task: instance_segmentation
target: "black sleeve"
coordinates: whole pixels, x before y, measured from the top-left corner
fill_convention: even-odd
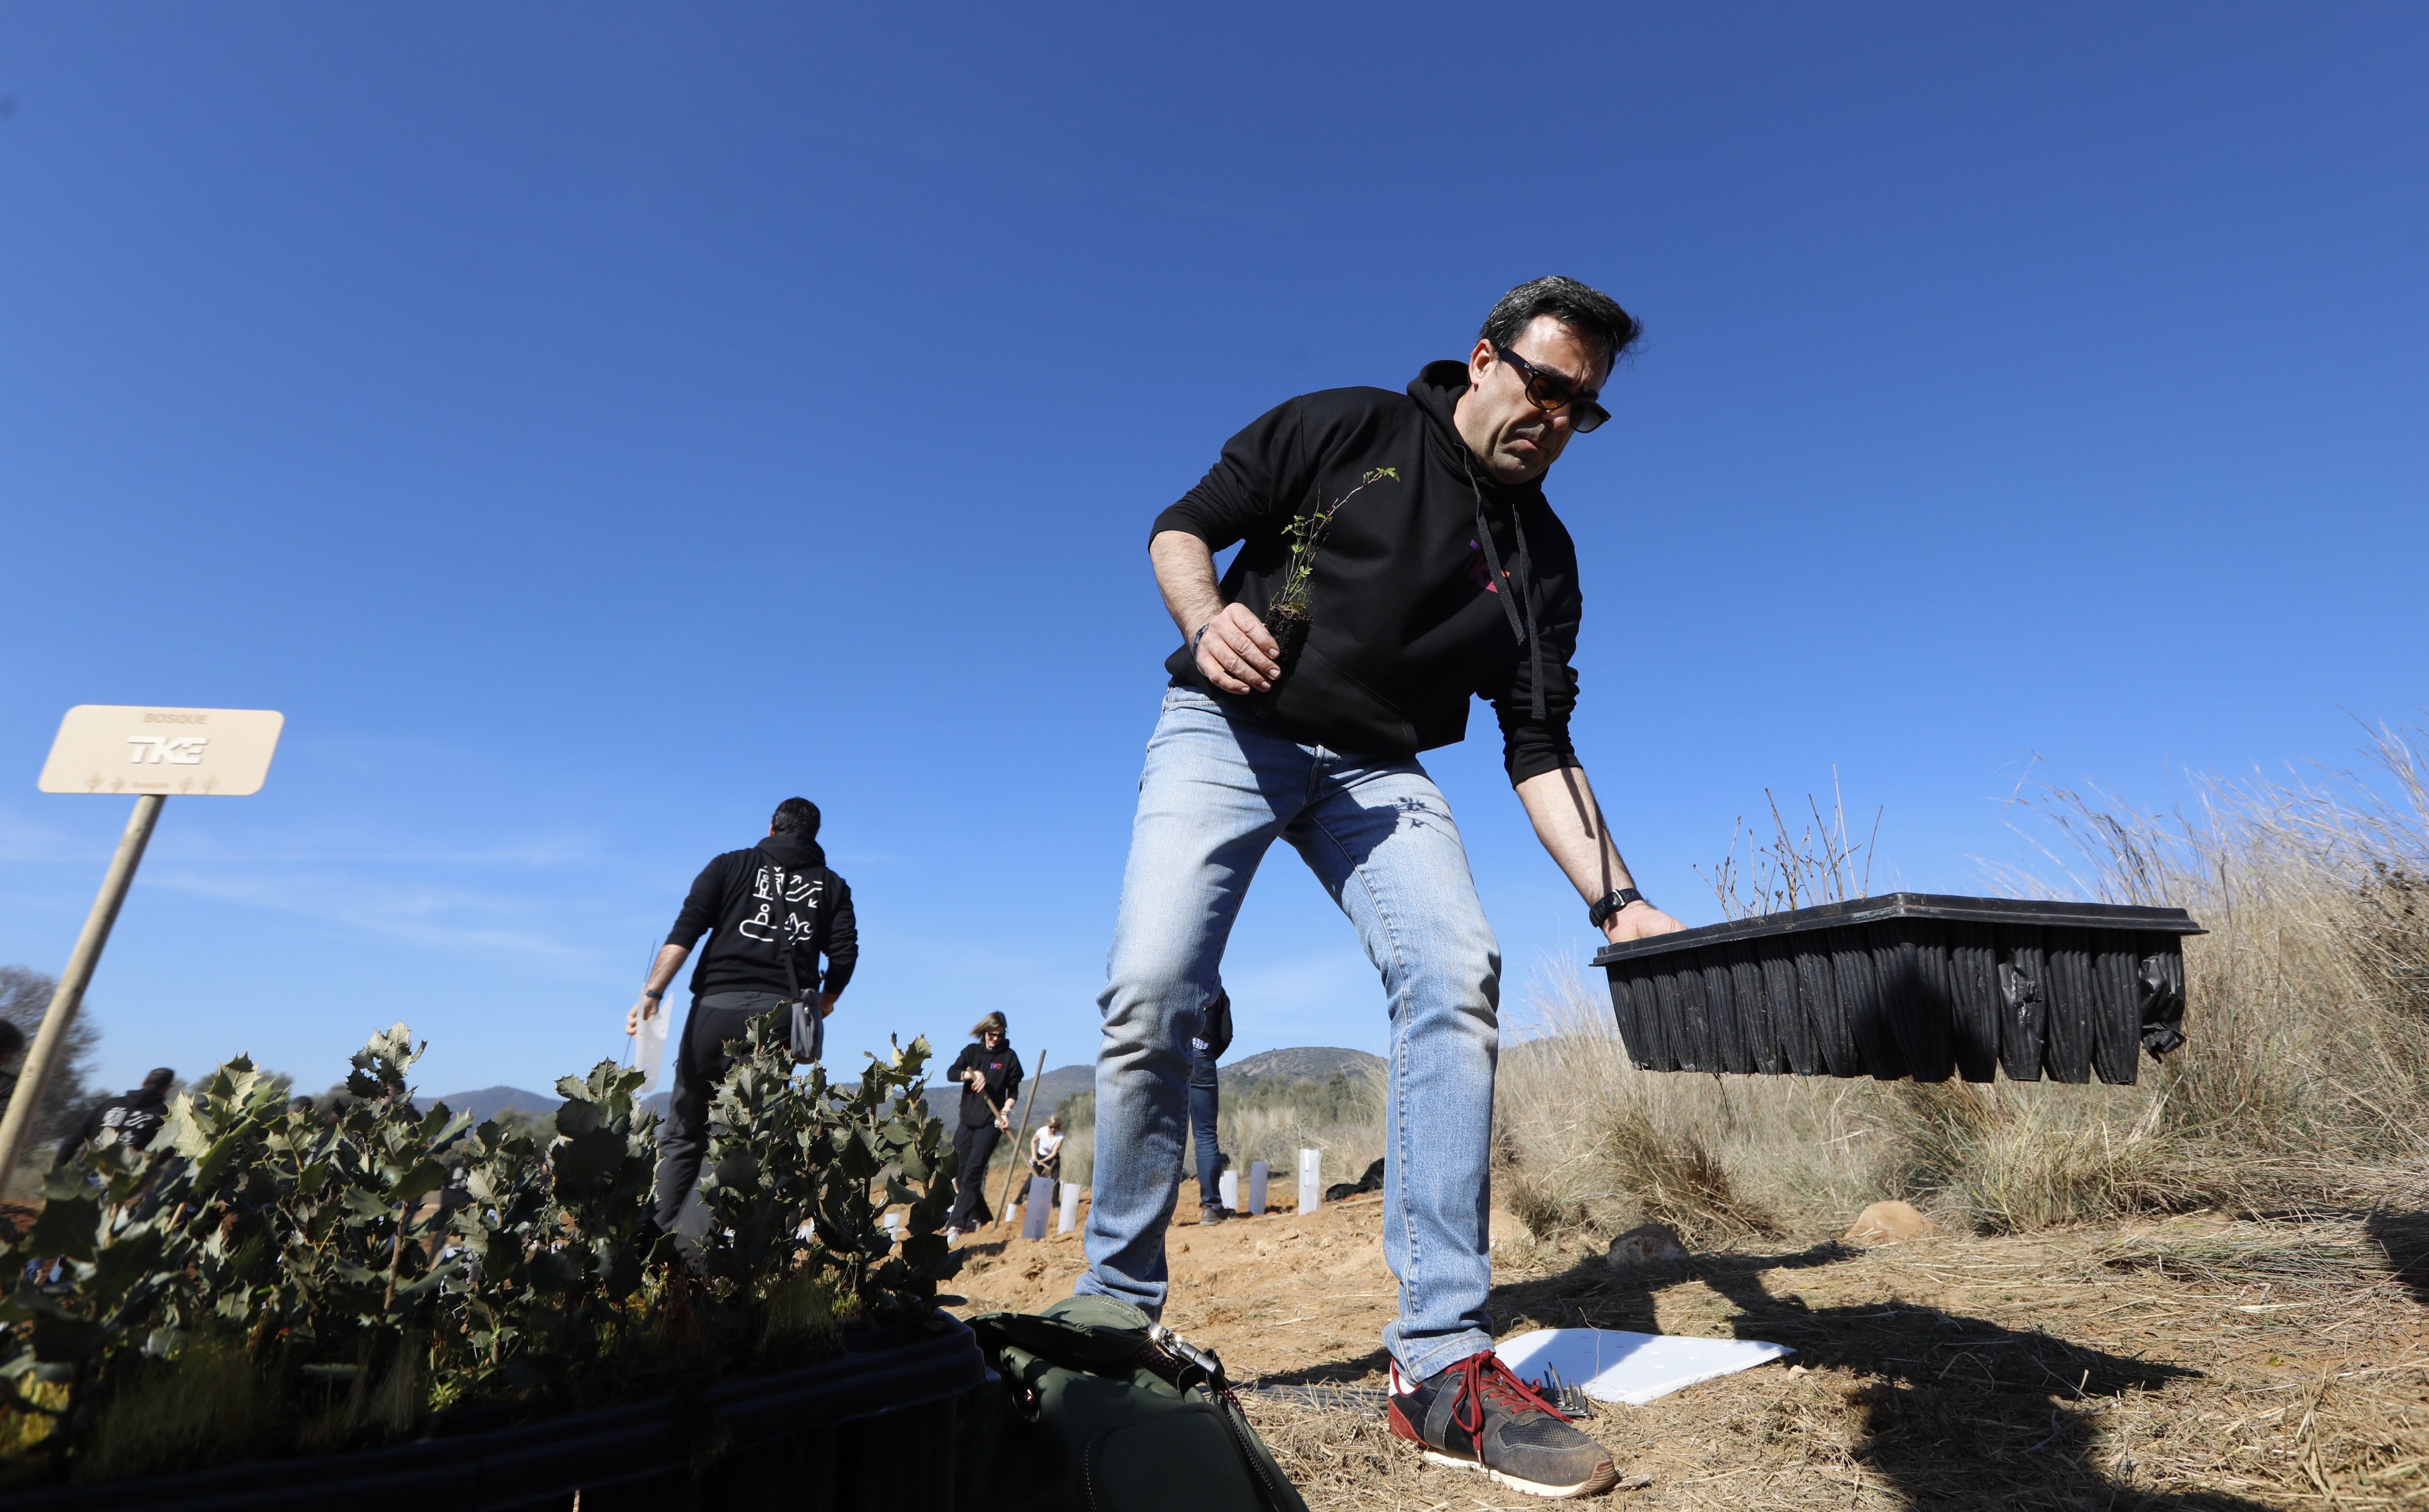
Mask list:
[[[849,887],[840,876],[830,872],[834,884],[834,900],[828,921],[824,952],[826,966],[821,981],[821,991],[831,995],[840,994],[854,973],[858,955],[856,922]]]
[[[118,1103],[119,1099],[109,1099],[94,1105],[62,1141],[55,1156],[54,1164],[68,1160],[100,1135],[106,1111]]]
[[[1218,1058],[1227,1052],[1232,1038],[1231,1006],[1227,991],[1218,990],[1215,999],[1203,1009],[1203,1025],[1201,1037],[1207,1043],[1207,1054],[1210,1058]]]
[[[945,1072],[948,1080],[959,1082],[970,1067],[973,1051],[976,1047],[974,1043],[965,1045]]]
[[[1007,1044],[1004,1052],[1006,1062],[1001,1105],[1008,1114],[1015,1109],[1024,1074],[1023,1067],[1017,1053]]]
[[[721,856],[711,860],[697,876],[679,912],[666,942],[688,950],[719,922],[726,887],[726,857]]]
[[[1155,518],[1149,536],[1175,529],[1198,536],[1213,551],[1220,551],[1259,530],[1279,530],[1292,516],[1311,483],[1303,433],[1304,398],[1291,399],[1255,421],[1227,442],[1219,458],[1196,487]]]
[[[1513,787],[1544,773],[1578,766],[1570,736],[1570,722],[1579,687],[1574,660],[1582,609],[1574,550],[1560,530],[1560,546],[1545,564],[1556,573],[1552,590],[1537,618],[1545,687],[1545,717],[1539,721],[1533,715],[1533,659],[1522,648],[1506,686],[1483,691],[1494,707],[1504,738],[1506,771]]]

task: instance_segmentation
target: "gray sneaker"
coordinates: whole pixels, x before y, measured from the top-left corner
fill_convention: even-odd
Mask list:
[[[1236,1216],[1231,1210],[1219,1205],[1202,1205],[1199,1221],[1201,1226],[1219,1223]]]
[[[1610,1454],[1511,1371],[1489,1351],[1471,1356],[1413,1386],[1393,1367],[1387,1421],[1393,1435],[1418,1444],[1429,1462],[1479,1470],[1516,1491],[1539,1497],[1568,1498],[1600,1495],[1617,1483],[1618,1474]]]

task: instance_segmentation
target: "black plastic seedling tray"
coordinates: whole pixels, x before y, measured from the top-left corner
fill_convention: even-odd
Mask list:
[[[2183,1043],[2183,936],[2206,933],[2183,909],[1896,893],[1727,922],[1603,948],[1593,960],[1607,971],[1619,1028],[1634,1064],[1642,1069],[1989,1082],[2001,1068],[2013,1080],[2134,1084],[2142,1048],[2156,1057]]]

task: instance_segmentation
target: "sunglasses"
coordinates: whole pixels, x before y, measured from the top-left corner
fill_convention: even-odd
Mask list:
[[[1571,407],[1570,428],[1578,434],[1594,431],[1611,416],[1595,401],[1595,390],[1578,390],[1565,375],[1536,367],[1506,347],[1495,347],[1496,355],[1521,375],[1528,400],[1546,411]]]

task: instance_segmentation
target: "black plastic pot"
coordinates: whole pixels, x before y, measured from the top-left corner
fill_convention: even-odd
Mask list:
[[[968,1327],[938,1312],[916,1340],[890,1337],[853,1343],[844,1358],[798,1371],[723,1383],[691,1403],[661,1401],[558,1417],[510,1428],[435,1438],[361,1454],[233,1465],[193,1474],[26,1494],[7,1500],[10,1512],[87,1512],[138,1506],[157,1512],[495,1512],[509,1508],[570,1507],[579,1490],[583,1512],[692,1507],[713,1512],[947,1512],[955,1505],[954,1446],[959,1399],[984,1380],[987,1369]]]
[[[2140,1048],[2159,1056],[2183,1042],[2184,982],[2181,938],[2206,932],[2181,909],[1897,893],[1719,924],[1604,948],[1593,960],[1607,971],[1619,1028],[1634,1064],[1647,1070],[1990,1081],[2001,1067],[2012,1080],[2133,1084]]]

